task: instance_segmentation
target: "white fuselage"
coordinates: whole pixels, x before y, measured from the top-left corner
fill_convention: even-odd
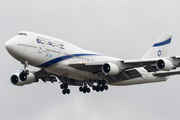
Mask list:
[[[21,62],[28,61],[28,64],[37,67],[42,68],[54,74],[65,77],[70,78],[81,81],[86,80],[92,79],[93,80],[102,79],[99,75],[84,71],[75,69],[75,68],[69,66],[69,62],[104,62],[119,61],[122,59],[118,59],[113,57],[105,56],[101,54],[85,50],[78,47],[62,40],[47,36],[39,34],[28,32],[26,33],[29,35],[17,35],[6,42],[6,46],[8,46],[9,47],[8,52],[15,58],[19,61]],[[143,76],[138,78],[112,83],[111,85],[129,85],[146,83],[155,82],[166,81],[168,77],[160,77],[152,76],[154,75],[150,72],[141,67],[142,68],[136,68],[136,70]]]

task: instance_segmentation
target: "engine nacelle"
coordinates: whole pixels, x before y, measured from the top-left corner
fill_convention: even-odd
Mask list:
[[[110,63],[105,63],[102,67],[102,72],[107,75],[115,75],[119,73],[120,72],[119,68],[116,64]]]
[[[174,66],[171,61],[170,61],[166,59],[161,59],[157,61],[156,65],[158,69],[166,71],[172,70]]]
[[[22,71],[22,69],[19,69],[17,72],[13,73],[13,74],[10,79],[12,84],[19,86],[24,86],[22,85],[30,84],[34,82],[37,82],[37,80],[34,75],[34,74],[30,72],[29,75],[28,74],[26,80],[22,81],[21,79],[20,81],[19,75]]]

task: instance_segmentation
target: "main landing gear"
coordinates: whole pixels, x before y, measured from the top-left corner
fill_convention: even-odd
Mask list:
[[[65,84],[61,84],[60,87],[62,89],[62,93],[65,94],[70,94],[70,89],[68,89],[68,84],[66,82]]]
[[[85,93],[90,93],[90,89],[87,85],[87,83],[84,83],[84,85],[79,87],[79,91]]]
[[[93,85],[93,90],[97,92],[101,91],[101,92],[105,90],[108,90],[108,86],[106,85],[106,81],[104,80],[100,81],[99,81],[97,85],[98,86]]]
[[[108,86],[106,85],[106,81],[104,80],[100,81],[99,80],[97,85],[93,85],[92,88],[93,90],[97,92],[101,91],[101,92],[105,90],[108,90]],[[79,88],[79,91],[85,93],[90,93],[90,89],[87,85],[87,83],[84,83],[82,87],[81,85]]]

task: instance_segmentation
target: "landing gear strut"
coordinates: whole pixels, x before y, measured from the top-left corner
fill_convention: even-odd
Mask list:
[[[68,89],[68,84],[66,82],[65,84],[61,84],[60,87],[62,89],[62,93],[65,94],[70,94],[70,89]]]
[[[79,91],[85,93],[90,93],[90,89],[87,85],[87,83],[84,83],[84,85],[79,87]]]
[[[98,86],[93,85],[93,90],[97,92],[101,91],[101,92],[105,90],[108,90],[108,86],[106,85],[106,81],[104,80],[100,81],[99,81],[97,85]]]

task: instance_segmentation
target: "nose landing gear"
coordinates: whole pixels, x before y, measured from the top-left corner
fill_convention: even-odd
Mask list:
[[[25,81],[27,79],[27,75],[29,75],[29,70],[26,70],[26,67],[28,67],[28,63],[29,62],[25,61],[21,63],[24,65],[24,69],[19,75],[19,77],[21,81]]]
[[[29,75],[29,70],[23,70],[19,75],[19,77],[21,81],[25,81],[27,79],[27,75]]]

